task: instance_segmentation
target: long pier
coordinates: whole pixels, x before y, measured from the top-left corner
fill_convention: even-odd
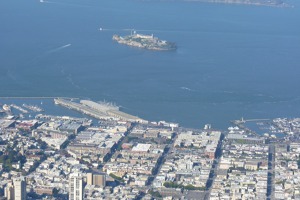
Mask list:
[[[91,116],[98,119],[102,119],[107,120],[112,119],[119,120],[119,119],[132,122],[136,122],[147,123],[147,121],[132,115],[123,112],[118,110],[118,107],[111,106],[102,104],[99,104],[95,102],[85,100],[80,103],[69,101],[65,99],[60,98],[56,98],[57,99],[54,99],[55,104],[56,104],[72,109]]]
[[[103,112],[98,111],[89,107],[83,105],[79,103],[77,103],[60,98],[55,98],[54,100],[55,104],[63,106],[73,110],[75,110],[84,114],[86,114],[93,117],[97,119],[106,119],[104,120],[112,119],[112,117],[110,117]]]
[[[11,104],[10,106],[16,109],[25,114],[28,113],[28,110],[24,109],[21,107],[14,104]]]

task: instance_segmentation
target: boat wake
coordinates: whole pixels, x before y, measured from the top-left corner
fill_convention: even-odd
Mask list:
[[[49,53],[53,53],[59,51],[63,49],[71,46],[71,44],[68,44],[64,45],[60,47],[53,49],[47,52],[49,55]]]
[[[69,6],[84,7],[94,7],[91,5],[78,4],[72,3],[61,2],[55,1],[51,1],[41,0],[38,2],[42,3],[46,3],[57,4],[65,6]]]
[[[187,87],[180,87],[180,89],[189,91],[193,91],[193,90]]]
[[[52,3],[46,0],[41,0],[38,2],[43,3]]]

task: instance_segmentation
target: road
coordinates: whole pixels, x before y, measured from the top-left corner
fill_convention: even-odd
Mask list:
[[[153,175],[152,175],[148,184],[148,185],[147,189],[151,189],[153,188],[152,185],[153,180],[155,179],[161,168],[164,162],[166,157],[167,157],[170,151],[171,153],[174,147],[174,142],[176,141],[178,134],[175,134],[177,135],[173,138],[171,143],[167,145],[165,149],[166,149],[162,155],[159,159],[160,162],[157,163],[157,165],[153,171],[154,171]]]
[[[220,158],[216,158],[213,163],[210,174],[209,178],[207,182],[207,190],[205,195],[204,200],[208,200],[210,198],[210,194],[212,189],[212,187],[214,180],[215,179],[219,168],[218,169]]]
[[[268,170],[268,178],[267,195],[267,200],[274,200],[275,198],[275,185],[274,181],[275,175],[274,171],[275,167],[275,146],[274,144],[270,144],[269,147]]]

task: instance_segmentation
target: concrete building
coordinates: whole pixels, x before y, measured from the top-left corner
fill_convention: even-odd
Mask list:
[[[14,187],[12,183],[13,182],[9,182],[9,184],[8,182],[4,190],[4,196],[5,196],[7,200],[13,200],[14,198]]]
[[[99,173],[87,173],[87,184],[90,185],[99,186],[104,188],[106,185],[106,174],[102,173],[98,174]]]
[[[26,200],[26,182],[24,177],[21,177],[17,178],[13,180],[14,188],[14,200]]]
[[[93,173],[87,173],[87,185],[93,185]]]
[[[93,185],[99,186],[101,187],[105,187],[106,185],[106,175],[104,174],[93,174]]]
[[[69,200],[83,200],[83,187],[84,189],[83,182],[83,178],[84,178],[82,174],[78,173],[74,173],[70,175],[69,182]]]

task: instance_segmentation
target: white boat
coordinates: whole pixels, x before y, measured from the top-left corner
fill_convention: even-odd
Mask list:
[[[3,106],[3,110],[6,111],[10,112],[11,111],[11,107],[9,105],[5,104]]]

